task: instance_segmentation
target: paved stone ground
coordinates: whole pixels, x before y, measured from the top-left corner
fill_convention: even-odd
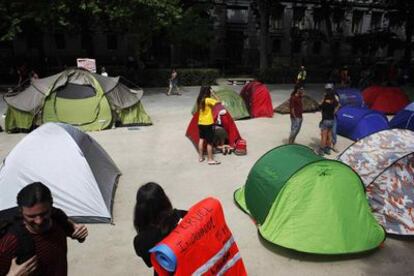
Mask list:
[[[345,256],[319,256],[299,253],[268,244],[260,239],[255,226],[249,217],[237,208],[233,202],[233,191],[243,185],[250,170],[257,159],[269,150],[286,142],[289,133],[290,121],[289,116],[277,114],[272,118],[265,118],[237,121],[237,125],[242,136],[248,141],[248,156],[220,155],[216,158],[223,163],[218,166],[209,166],[205,163],[198,163],[195,148],[184,135],[191,117],[190,113],[198,93],[200,87],[184,87],[182,96],[164,96],[165,88],[147,89],[143,101],[145,108],[152,118],[155,125],[134,130],[120,128],[88,133],[104,147],[123,173],[115,196],[113,209],[114,225],[104,224],[96,224],[88,225],[90,236],[83,245],[69,240],[69,275],[152,275],[152,271],[135,255],[132,244],[135,233],[132,223],[133,210],[136,192],[139,186],[148,181],[155,181],[161,184],[165,189],[175,207],[185,209],[205,197],[213,196],[221,200],[228,224],[232,231],[238,244],[249,275],[414,275],[414,244],[412,240],[400,240],[388,237],[384,247],[368,254]],[[318,146],[320,113],[304,114],[303,127],[297,138],[297,142],[314,148]],[[0,158],[3,159],[7,154],[25,135],[0,133]],[[270,87],[274,106],[278,105],[288,98],[292,85],[274,85]],[[321,98],[324,85],[309,85],[306,92],[317,99]],[[340,136],[337,146],[341,151],[353,142]],[[1,114],[4,114],[4,104],[0,102]],[[240,91],[241,86],[233,86],[236,90]],[[3,126],[4,122],[1,118],[0,122]]]

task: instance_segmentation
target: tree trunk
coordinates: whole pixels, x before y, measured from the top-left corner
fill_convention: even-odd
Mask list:
[[[414,29],[414,25],[412,20],[407,20],[406,23],[405,33],[406,35],[405,48],[404,59],[407,65],[409,66],[411,62],[411,56],[412,46],[411,48],[412,41],[412,37]]]
[[[334,67],[336,59],[336,54],[337,54],[335,50],[334,43],[333,35],[331,17],[330,19],[331,12],[330,8],[326,8],[327,10],[324,15],[324,20],[327,32],[327,39],[329,46],[329,47],[331,54],[331,62]]]
[[[268,43],[269,23],[269,16],[270,18],[268,1],[264,0],[259,0],[258,3],[260,18],[260,71],[265,71],[268,67]]]

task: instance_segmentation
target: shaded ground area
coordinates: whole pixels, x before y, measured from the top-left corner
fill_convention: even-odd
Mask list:
[[[148,181],[158,182],[164,187],[175,207],[185,209],[205,197],[214,196],[222,202],[228,224],[232,231],[238,244],[249,275],[414,275],[414,241],[389,238],[385,243],[384,247],[370,253],[348,256],[318,256],[299,253],[266,243],[259,238],[256,227],[249,217],[236,207],[233,201],[233,192],[245,182],[250,169],[259,157],[269,150],[286,142],[290,128],[290,116],[277,114],[272,118],[265,118],[237,121],[237,125],[242,136],[247,140],[248,156],[218,155],[217,159],[223,163],[218,166],[209,166],[205,163],[199,163],[194,147],[184,135],[191,116],[191,111],[200,87],[183,87],[182,96],[165,96],[166,88],[145,89],[143,101],[144,107],[153,120],[154,126],[133,128],[120,128],[90,133],[106,150],[118,165],[122,172],[115,198],[114,211],[114,225],[102,224],[88,225],[90,236],[84,244],[78,244],[69,240],[69,275],[152,275],[152,271],[135,255],[132,244],[135,233],[132,222],[135,194],[139,186]],[[319,142],[319,133],[318,124],[321,118],[320,113],[304,114],[303,127],[297,138],[298,143],[316,148]],[[7,154],[25,135],[0,133],[0,158],[3,159]],[[292,85],[270,85],[273,105],[277,106],[287,99],[291,91]],[[323,92],[323,85],[307,85],[307,93],[319,100]],[[340,136],[337,147],[342,151],[353,142]],[[4,114],[4,105],[0,102],[1,114]],[[242,86],[231,86],[239,91]],[[0,124],[4,124],[2,117]]]

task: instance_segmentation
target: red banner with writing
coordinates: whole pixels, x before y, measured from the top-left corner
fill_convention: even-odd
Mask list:
[[[175,254],[175,272],[170,272],[163,268],[158,261],[160,256],[157,257],[157,252],[151,253],[151,260],[156,272],[160,275],[226,275],[230,276],[235,275],[242,276],[247,274],[238,249],[231,232],[226,224],[221,204],[218,200],[210,197],[203,200],[192,207],[187,214],[179,223],[175,229],[163,240],[158,245],[167,246]]]

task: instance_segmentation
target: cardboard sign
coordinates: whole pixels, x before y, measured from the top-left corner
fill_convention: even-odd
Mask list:
[[[78,58],[77,61],[77,67],[86,69],[87,70],[93,73],[96,73],[96,61],[95,59],[83,58]]]

